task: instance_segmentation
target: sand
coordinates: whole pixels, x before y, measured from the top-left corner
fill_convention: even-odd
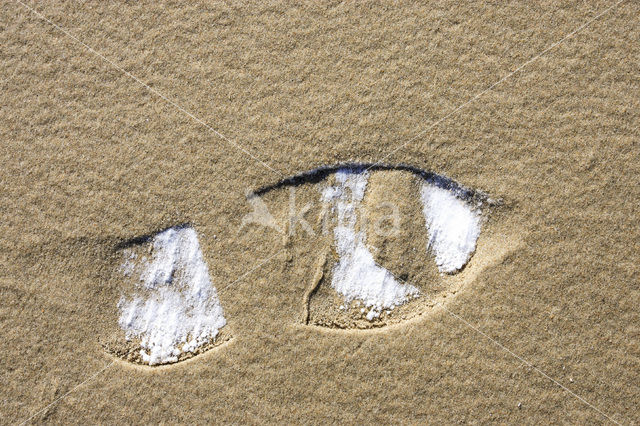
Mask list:
[[[298,6],[274,2],[237,5],[225,3],[25,3],[96,51],[91,51],[16,1],[0,4],[0,236],[1,422],[68,423],[554,423],[640,423],[640,379],[640,232],[639,221],[640,11],[637,1],[624,1],[591,23],[614,2],[558,3],[310,3]],[[345,162],[381,162],[428,169],[502,201],[483,226],[476,252],[462,273],[432,287],[441,297],[411,318],[373,330],[335,329],[304,324],[305,297],[316,272],[324,240],[310,237],[297,221],[289,236],[289,191],[285,188],[262,196],[282,230],[241,222],[253,210],[246,193],[311,168]],[[194,228],[232,338],[200,355],[170,366],[146,367],[124,361],[105,350],[104,344],[117,331],[123,284],[116,273],[122,242],[187,222]],[[316,183],[296,193],[296,213],[317,197]],[[316,227],[315,206],[305,216]]]

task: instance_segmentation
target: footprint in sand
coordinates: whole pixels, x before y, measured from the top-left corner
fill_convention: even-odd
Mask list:
[[[208,267],[203,258],[196,231],[191,226],[176,226],[161,231],[151,236],[136,239],[123,252],[125,259],[120,268],[119,272],[128,289],[127,294],[123,294],[118,303],[120,314],[118,323],[123,332],[107,345],[107,349],[114,354],[131,362],[149,365],[175,363],[203,352],[229,339],[230,335],[224,330],[226,319],[215,288],[210,279]]]
[[[317,258],[301,301],[302,324],[337,329],[371,329],[402,322],[430,311],[445,299],[455,294],[476,276],[480,270],[496,262],[517,245],[516,240],[491,223],[491,227],[501,238],[484,238],[486,243],[478,250],[480,231],[487,225],[490,214],[499,204],[484,193],[469,189],[444,176],[405,165],[342,164],[308,171],[256,190],[249,199],[254,211],[245,216],[242,227],[267,226],[284,235],[284,246],[291,251],[287,258],[292,258],[297,247],[307,247],[298,251]],[[480,258],[468,265],[473,256]]]
[[[283,236],[283,248],[294,253],[296,247],[306,247],[316,258],[301,299],[302,324],[337,329],[370,329],[403,322],[427,312],[464,287],[481,269],[503,257],[511,245],[490,243],[477,254],[478,238],[495,203],[484,193],[470,190],[443,176],[406,166],[389,166],[350,164],[316,169],[281,181],[253,192],[248,198],[253,210],[242,219],[241,231],[250,233],[252,228],[267,226]],[[123,251],[124,260],[118,272],[127,289],[118,302],[120,334],[105,346],[110,352],[128,361],[148,365],[170,364],[190,358],[229,340],[231,334],[225,329],[226,319],[201,251],[196,230],[189,226],[182,225],[162,230],[152,235],[133,239]],[[298,208],[289,204],[296,199],[307,203],[302,213],[291,216]],[[468,264],[474,254],[483,258],[469,269]]]

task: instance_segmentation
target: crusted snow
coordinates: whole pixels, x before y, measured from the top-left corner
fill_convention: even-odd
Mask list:
[[[403,304],[412,296],[416,296],[420,293],[416,287],[398,282],[388,270],[376,264],[372,254],[366,246],[366,235],[364,230],[356,231],[358,207],[363,198],[368,178],[368,172],[359,172],[343,169],[336,172],[336,185],[325,189],[322,194],[323,201],[332,203],[333,210],[337,217],[337,223],[334,229],[334,239],[339,261],[334,267],[331,285],[336,291],[344,296],[346,304],[354,300],[361,300],[370,311],[365,317],[370,321],[379,316],[380,311],[384,308],[390,308]]]
[[[440,271],[446,273],[453,273],[459,270],[466,264],[473,253],[481,230],[481,220],[480,213],[472,208],[469,204],[455,196],[451,191],[428,184],[423,184],[421,191],[421,197],[428,235],[428,248],[434,253],[436,263]]]
[[[127,339],[138,337],[141,341],[141,358],[149,365],[176,362],[181,353],[192,352],[198,348],[213,341],[226,322],[215,288],[210,281],[208,269],[203,257],[195,230],[189,227],[174,227],[156,234],[151,242],[153,249],[152,259],[147,262],[145,258],[135,267],[131,264],[136,258],[132,256],[126,260],[123,270],[131,274],[134,270],[140,272],[139,293],[131,299],[122,297],[118,305],[121,311],[119,325],[125,330]]]

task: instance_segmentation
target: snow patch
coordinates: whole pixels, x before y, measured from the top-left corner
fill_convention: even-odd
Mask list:
[[[474,251],[481,228],[481,220],[480,213],[472,208],[469,204],[455,196],[451,191],[428,184],[424,184],[421,189],[421,198],[423,205],[423,211],[429,236],[428,247],[434,253],[436,263],[440,271],[444,273],[453,273],[459,270],[467,263]]]
[[[125,273],[132,274],[134,270],[140,272],[140,280],[137,286],[140,292],[130,300],[123,296],[118,305],[121,312],[119,324],[126,333],[127,341],[134,337],[141,339],[141,358],[150,365],[177,362],[182,353],[193,352],[200,347],[214,341],[219,331],[226,323],[216,290],[210,281],[208,269],[203,257],[195,230],[189,227],[174,227],[156,234],[152,240],[152,259],[148,263],[144,257],[139,265],[133,265],[135,258],[134,254],[129,256],[122,268]]]
[[[368,179],[368,173],[344,169],[336,172],[336,186],[326,188],[322,194],[323,201],[332,203],[332,208],[337,217],[337,223],[334,229],[334,237],[337,255],[339,259],[333,270],[333,275],[331,285],[336,291],[344,296],[347,305],[355,299],[362,301],[367,308],[372,308],[366,316],[367,320],[371,321],[379,316],[382,309],[402,305],[412,296],[416,296],[420,293],[416,287],[398,282],[388,270],[376,264],[372,254],[366,246],[366,233],[362,230],[356,232],[357,214],[358,207],[363,198]]]

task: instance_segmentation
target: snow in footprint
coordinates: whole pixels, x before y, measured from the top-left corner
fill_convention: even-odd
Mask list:
[[[479,212],[472,209],[468,203],[458,198],[449,190],[426,183],[421,188],[421,197],[427,230],[429,238],[428,248],[435,254],[435,261],[441,273],[454,273],[461,269],[468,261],[474,252],[481,228],[481,217]]]
[[[346,305],[355,300],[361,301],[370,310],[366,315],[367,320],[371,321],[379,316],[382,309],[391,309],[406,302],[411,298],[419,295],[418,289],[414,286],[398,282],[388,270],[376,264],[373,255],[366,246],[366,235],[364,231],[356,231],[358,207],[364,196],[368,178],[368,173],[343,169],[336,173],[336,185],[327,188],[323,191],[322,198],[324,202],[331,203],[332,209],[337,217],[337,223],[334,229],[334,237],[338,261],[333,270],[333,275],[331,285],[337,292],[344,296]]]
[[[192,353],[213,342],[226,321],[215,289],[210,280],[208,269],[203,257],[195,230],[190,227],[173,227],[156,234],[151,241],[152,249],[152,260],[143,259],[137,263],[134,253],[122,266],[122,271],[129,275],[140,274],[136,287],[139,292],[132,298],[122,297],[118,305],[120,309],[119,325],[125,332],[127,341],[136,338],[140,340],[140,355],[143,362],[152,365],[177,362],[183,354]]]

